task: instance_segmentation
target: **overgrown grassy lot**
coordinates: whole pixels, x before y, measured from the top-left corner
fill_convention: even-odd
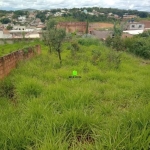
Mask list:
[[[150,150],[150,61],[139,58],[123,52],[116,52],[106,47],[97,41],[80,39],[79,51],[74,51],[70,43],[64,43],[62,49],[62,65],[60,66],[57,53],[49,53],[48,48],[41,43],[42,49],[42,54],[30,60],[22,62],[9,76],[0,83],[0,149],[5,150],[133,150]],[[73,70],[78,70],[78,75],[82,78],[69,78]]]
[[[7,43],[3,45],[0,45],[0,57],[6,55],[10,53],[24,48],[28,46],[28,47],[31,46],[32,46],[38,43],[37,41],[39,40],[31,41],[27,41],[27,42],[22,40],[21,42],[21,40],[18,42],[13,43],[15,44],[11,44]]]

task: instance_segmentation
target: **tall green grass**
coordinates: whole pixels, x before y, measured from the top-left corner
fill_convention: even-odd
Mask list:
[[[22,41],[16,42],[12,44],[9,44],[7,43],[3,45],[0,45],[0,57],[6,55],[10,53],[24,48],[24,47],[28,47],[33,46],[36,44],[42,43],[41,42],[41,41],[37,39],[33,41]]]
[[[91,150],[116,149],[120,150],[125,149],[139,149],[148,150],[150,147],[150,120],[149,115],[150,105],[149,101],[150,77],[149,79],[150,69],[149,61],[143,64],[145,60],[134,57],[126,53],[120,53],[110,50],[101,43],[97,44],[93,43],[87,46],[80,43],[80,48],[75,57],[72,56],[71,51],[66,48],[71,44],[64,42],[62,54],[62,66],[59,65],[59,60],[55,53],[49,54],[48,52],[48,48],[41,44],[42,48],[42,54],[28,61],[20,63],[18,68],[14,70],[1,84],[0,88],[3,94],[0,97],[0,149],[5,150],[53,150],[72,149],[80,150],[84,149]],[[68,77],[72,75],[72,70],[77,70],[80,77],[80,79],[72,79]],[[10,97],[8,95],[11,89],[14,96]],[[117,62],[118,55],[120,62]],[[4,82],[7,84],[2,84]]]

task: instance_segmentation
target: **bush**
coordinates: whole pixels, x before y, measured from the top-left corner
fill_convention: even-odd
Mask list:
[[[139,36],[135,36],[132,38],[121,39],[120,37],[113,37],[115,38],[108,37],[106,40],[106,45],[115,49],[118,51],[121,50],[121,51],[126,50],[129,52],[130,52],[138,56],[148,59],[150,58],[150,43],[148,42],[150,39],[149,37],[141,37],[138,35]],[[143,36],[145,35],[144,33]]]
[[[79,50],[79,46],[77,42],[75,41],[73,41],[72,40],[71,45],[75,51],[78,51]]]
[[[133,53],[138,56],[140,56],[144,58],[149,59],[150,57],[150,44],[147,39],[146,41],[145,38],[141,38],[137,37],[139,38],[134,38],[127,41],[126,42],[127,45],[125,46],[128,48],[129,52]]]
[[[125,49],[125,46],[123,41],[120,36],[117,36],[113,38],[109,37],[106,39],[106,45],[115,49],[118,51],[121,51]]]

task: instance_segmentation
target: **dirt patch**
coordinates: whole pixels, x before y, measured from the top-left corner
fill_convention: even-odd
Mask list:
[[[115,26],[111,23],[90,23],[89,26],[91,28],[97,29],[106,28],[113,28]]]
[[[140,63],[141,66],[150,65],[150,61],[148,60],[147,62],[146,60],[141,62]]]

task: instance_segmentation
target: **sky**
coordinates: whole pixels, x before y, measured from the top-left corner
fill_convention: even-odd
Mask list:
[[[57,8],[72,8],[91,7],[95,7],[112,8],[125,9],[129,9],[143,11],[149,11],[150,13],[150,0],[0,0],[0,10],[16,10],[28,8],[36,9],[41,10],[47,10]]]

